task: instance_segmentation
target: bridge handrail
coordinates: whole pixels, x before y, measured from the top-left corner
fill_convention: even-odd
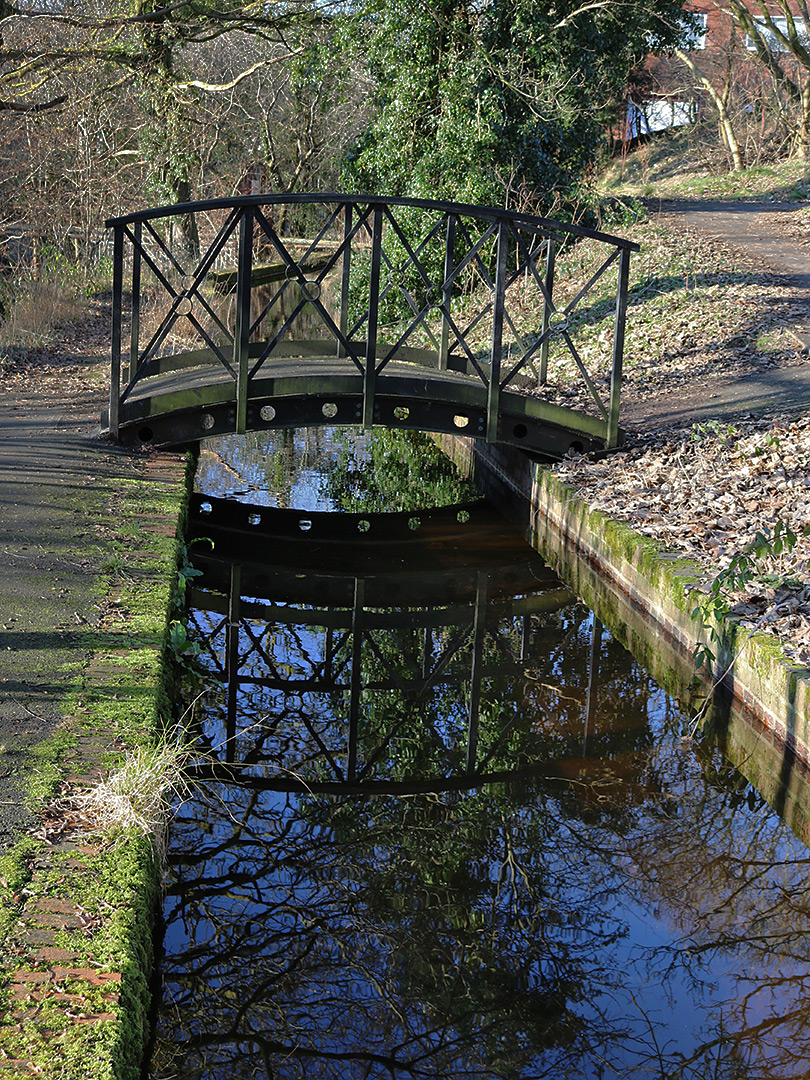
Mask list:
[[[336,202],[354,206],[393,206],[436,211],[492,220],[508,219],[540,233],[554,233],[581,238],[591,238],[634,253],[640,250],[639,244],[629,240],[588,227],[527,214],[507,209],[452,202],[330,192],[326,193],[282,193],[227,197],[184,203],[165,205],[107,219],[104,226],[108,229],[166,217],[217,210],[287,204],[307,205]]]

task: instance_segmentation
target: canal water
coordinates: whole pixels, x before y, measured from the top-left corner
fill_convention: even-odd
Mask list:
[[[178,808],[169,843],[161,982],[150,1078],[381,1078],[683,1078],[687,1080],[772,1080],[810,1075],[810,856],[774,812],[707,739],[691,737],[692,723],[425,437],[310,430],[211,440],[201,453],[190,525],[189,627],[209,689],[188,714],[199,752],[190,793]]]

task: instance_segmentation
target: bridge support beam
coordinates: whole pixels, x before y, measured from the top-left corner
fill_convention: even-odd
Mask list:
[[[497,442],[501,385],[501,368],[503,341],[503,318],[505,303],[508,241],[509,229],[508,223],[503,220],[499,222],[496,258],[496,270],[493,300],[493,327],[491,351],[491,362],[488,392],[487,423],[486,442],[491,443]]]
[[[247,208],[241,217],[240,224],[237,275],[236,306],[236,322],[233,343],[234,347],[233,364],[237,375],[236,416],[235,430],[237,434],[243,434],[248,430],[247,417],[249,370],[249,347],[251,316],[252,259],[254,215],[252,209]]]
[[[372,236],[372,247],[370,273],[368,319],[368,332],[364,379],[363,418],[363,427],[367,429],[372,427],[374,418],[374,399],[376,386],[377,344],[382,236],[383,212],[381,207],[375,207],[373,213]]]
[[[119,433],[119,425],[121,381],[122,298],[123,284],[123,226],[117,225],[114,231],[113,297],[111,339],[111,377],[108,421],[110,436],[117,439]]]
[[[610,396],[606,439],[606,448],[611,449],[618,445],[620,436],[619,419],[626,315],[628,292],[630,249],[621,249],[619,255],[619,266],[616,309],[614,329],[613,362],[611,372]]]

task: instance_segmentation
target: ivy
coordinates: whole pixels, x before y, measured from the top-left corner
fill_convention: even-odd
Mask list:
[[[582,209],[582,188],[597,159],[604,135],[625,92],[628,73],[639,58],[640,44],[654,39],[660,48],[674,43],[682,28],[681,0],[586,5],[545,3],[534,0],[497,0],[481,7],[461,0],[444,0],[427,6],[408,0],[393,4],[359,0],[348,23],[350,47],[362,54],[377,91],[371,122],[345,167],[346,186],[379,194],[443,199],[540,211]]]
[[[734,556],[728,566],[715,576],[708,591],[699,601],[691,612],[692,617],[701,620],[710,637],[711,643],[717,643],[721,635],[721,624],[730,612],[729,594],[743,590],[748,583],[762,576],[763,566],[767,561],[793,549],[798,539],[797,535],[785,521],[779,518],[772,529],[765,527],[757,532],[752,542],[738,554]],[[696,671],[705,666],[710,671],[716,659],[716,653],[710,643],[699,643],[693,653]]]

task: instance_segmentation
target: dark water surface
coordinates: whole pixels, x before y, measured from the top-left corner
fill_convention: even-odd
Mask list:
[[[808,851],[709,742],[691,739],[689,719],[427,442],[389,433],[359,442],[340,432],[300,432],[214,441],[201,456],[192,530],[215,541],[191,544],[201,575],[191,595],[190,625],[206,668],[219,685],[195,711],[202,752],[192,797],[179,808],[171,839],[165,907],[165,954],[151,1078],[579,1078],[638,1077],[734,1080],[810,1076],[810,895]],[[222,507],[223,496],[250,506]]]

